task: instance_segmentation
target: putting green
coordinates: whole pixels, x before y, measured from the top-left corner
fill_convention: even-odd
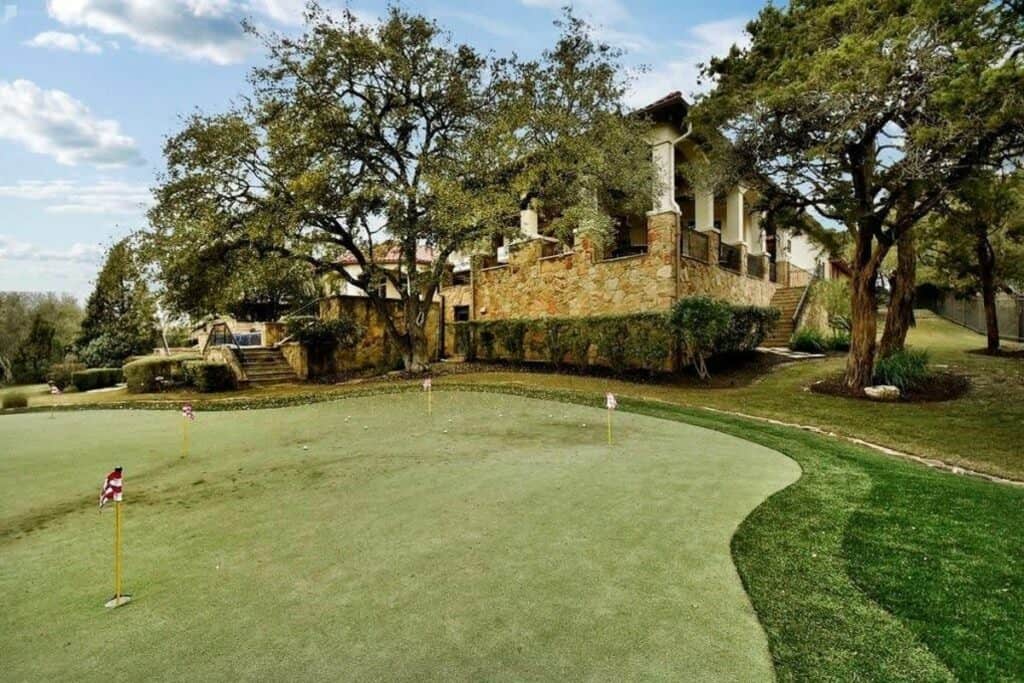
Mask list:
[[[580,679],[769,680],[773,676],[765,639],[730,559],[729,541],[737,525],[764,498],[799,477],[798,465],[775,451],[709,430],[620,412],[614,415],[614,446],[606,445],[604,410],[494,394],[436,392],[430,419],[423,394],[380,395],[284,409],[201,413],[191,428],[189,457],[179,455],[182,418],[174,411],[98,411],[1,417],[0,428],[0,659],[6,679],[103,680],[115,675],[130,679]],[[94,504],[102,476],[116,463],[125,466],[125,587],[135,601],[115,611],[101,607],[111,593],[112,514],[97,515]]]

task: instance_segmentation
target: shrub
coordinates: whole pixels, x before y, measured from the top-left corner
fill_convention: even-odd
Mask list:
[[[138,359],[126,364],[123,369],[129,393],[148,393],[156,391],[162,387],[156,378],[161,377],[165,383],[174,384],[183,384],[185,380],[184,373],[182,366],[184,361],[191,360],[200,360],[196,355],[187,354],[178,356],[148,356]]]
[[[626,355],[651,373],[664,369],[665,363],[675,348],[675,340],[668,322],[668,315],[657,313],[633,315],[628,324],[628,334],[626,338]]]
[[[627,342],[629,331],[633,318],[627,318],[619,316],[591,317],[588,321],[594,333],[594,339],[599,356],[605,360],[612,371],[618,374],[626,369],[628,362],[628,349]]]
[[[232,390],[236,388],[236,378],[230,367],[225,363],[201,361],[188,361],[183,364],[183,370],[186,381],[200,392],[211,392]]]
[[[3,409],[26,408],[28,405],[28,398],[26,394],[18,391],[10,391],[3,394],[0,398],[0,405]]]
[[[76,373],[86,369],[86,364],[76,361],[74,362],[65,362],[52,364],[46,377],[47,382],[55,385],[64,390],[73,384],[73,375]]]
[[[454,324],[455,344],[456,352],[465,356],[467,360],[475,360],[475,346],[472,342],[472,328],[469,323],[463,322],[459,322]]]
[[[346,316],[336,318],[326,319],[314,317],[301,317],[288,320],[286,328],[289,335],[295,340],[307,346],[324,349],[347,348],[352,348],[356,346],[366,333],[363,327],[354,320]]]
[[[751,351],[757,348],[771,332],[780,317],[780,311],[774,308],[751,306],[730,306],[731,320],[726,332],[716,343],[716,353],[722,353]]]
[[[920,386],[931,374],[929,367],[929,357],[927,351],[904,348],[877,360],[874,371],[874,383],[883,384],[898,386],[902,392]]]
[[[485,327],[479,330],[478,338],[481,349],[482,349],[484,358],[488,360],[493,360],[495,357],[495,344],[496,338],[494,332],[489,327]]]
[[[792,338],[789,345],[792,350],[797,351],[813,353],[822,353],[826,350],[828,343],[824,335],[818,330],[814,328],[802,328],[795,333]]]
[[[851,340],[849,332],[834,330],[832,335],[828,340],[828,349],[834,351],[849,351]]]
[[[589,365],[590,357],[590,349],[593,343],[589,332],[589,328],[586,323],[580,319],[568,321],[566,336],[567,340],[566,344],[573,363],[580,368],[584,368]]]
[[[93,368],[95,369],[84,370],[73,373],[72,378],[73,385],[80,391],[87,391],[100,388],[111,387],[122,381],[123,376],[123,372],[121,368]]]
[[[670,320],[672,326],[682,345],[688,361],[692,364],[701,378],[710,377],[706,364],[707,359],[717,350],[719,341],[727,336],[732,322],[732,313],[727,303],[707,297],[688,297],[678,301],[672,309]]]
[[[87,367],[103,367],[120,366],[129,357],[141,350],[138,340],[133,338],[129,335],[102,333],[77,351],[78,355]]]
[[[529,325],[525,320],[510,319],[495,322],[495,334],[509,358],[516,362],[521,362],[525,356],[525,338]]]
[[[556,319],[545,325],[541,325],[543,337],[544,351],[548,359],[554,366],[561,368],[564,364],[566,355],[571,351],[571,326],[566,320]]]

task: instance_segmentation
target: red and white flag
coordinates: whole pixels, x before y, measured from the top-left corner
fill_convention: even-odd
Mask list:
[[[108,501],[120,502],[122,499],[122,467],[118,466],[111,472],[107,475],[101,490],[99,505],[101,510]]]
[[[182,416],[193,422],[196,418],[191,404],[184,404],[182,407]]]
[[[50,394],[53,395],[60,395],[62,394],[62,390],[56,385],[51,383],[50,388]]]
[[[432,387],[432,379],[428,377],[428,378],[424,379],[423,382],[423,390],[426,391],[430,391]]]
[[[615,397],[613,393],[609,392],[606,395],[606,405],[607,409],[611,410],[615,410],[617,407],[617,402]]]

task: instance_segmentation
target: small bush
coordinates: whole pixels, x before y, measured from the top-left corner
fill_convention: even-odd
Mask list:
[[[929,358],[927,351],[905,348],[877,360],[874,371],[874,383],[897,386],[902,392],[919,386],[930,377]]]
[[[472,328],[468,323],[464,322],[454,323],[455,345],[456,353],[463,355],[470,361],[475,360],[475,347],[472,342]]]
[[[80,391],[87,391],[100,388],[111,387],[122,381],[123,377],[123,372],[121,368],[93,368],[95,369],[84,370],[73,373],[71,383]]]
[[[365,331],[361,325],[349,317],[343,317],[327,319],[312,317],[291,318],[287,323],[287,333],[295,340],[310,347],[333,349],[338,348],[354,348],[365,335]]]
[[[775,308],[752,306],[730,306],[731,320],[725,333],[716,343],[716,353],[729,353],[751,351],[759,346],[770,333],[780,317],[780,311]]]
[[[74,362],[62,362],[51,365],[46,378],[47,382],[52,383],[65,391],[73,382],[73,375],[76,373],[86,369],[86,364],[76,361]]]
[[[600,358],[604,359],[613,372],[620,374],[628,367],[628,354],[627,341],[632,320],[617,316],[599,317],[589,319],[594,333],[597,352]]]
[[[485,328],[480,330],[478,335],[479,343],[483,353],[483,357],[487,360],[493,360],[495,357],[495,345],[496,337],[494,333],[491,329]]]
[[[233,390],[237,385],[235,376],[230,367],[224,363],[200,361],[188,361],[183,364],[183,370],[186,381],[200,392],[211,392]]]
[[[126,364],[123,369],[129,393],[152,393],[163,387],[156,379],[162,377],[165,384],[183,384],[185,380],[184,373],[182,366],[185,360],[195,360],[194,356],[179,357],[147,356]]]
[[[710,377],[706,364],[707,359],[717,350],[719,341],[727,336],[733,319],[730,307],[727,303],[707,297],[690,297],[679,300],[673,308],[670,321],[682,345],[688,361],[692,364],[701,378]]]
[[[833,335],[828,340],[828,349],[834,351],[849,351],[851,342],[851,338],[849,332],[839,331],[834,331]]]
[[[525,339],[529,324],[523,320],[510,319],[498,321],[495,327],[495,334],[509,358],[516,362],[521,362],[525,356]]]
[[[814,328],[802,328],[795,333],[792,338],[789,345],[791,350],[812,353],[823,353],[828,346],[828,342],[823,334],[818,330]]]
[[[28,407],[28,398],[26,394],[16,391],[10,391],[3,394],[0,398],[0,406],[4,409],[24,408]]]

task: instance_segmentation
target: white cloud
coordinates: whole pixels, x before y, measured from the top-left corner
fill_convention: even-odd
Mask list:
[[[10,236],[0,235],[0,261],[30,261],[45,262],[98,263],[103,255],[103,249],[98,245],[75,243],[66,249],[47,249],[31,243],[20,241]]]
[[[522,4],[529,7],[542,8],[558,12],[566,5],[571,5],[574,10],[584,17],[595,22],[606,24],[627,21],[630,17],[629,11],[623,3],[618,0],[521,0]]]
[[[0,24],[5,24],[13,20],[17,17],[18,13],[17,5],[13,4],[7,4],[3,6],[3,11],[0,15]]]
[[[307,0],[249,0],[248,9],[254,13],[261,14],[279,23],[291,25],[297,25],[303,22]]]
[[[723,20],[698,24],[690,28],[685,39],[676,43],[677,52],[652,65],[649,71],[640,75],[626,100],[632,106],[640,107],[651,103],[673,91],[680,90],[691,100],[698,94],[710,88],[710,83],[699,83],[700,71],[699,64],[708,62],[712,56],[724,56],[734,43],[742,47],[748,46],[750,37],[745,31],[747,20],[742,18],[732,18]]]
[[[25,43],[27,46],[41,48],[64,50],[74,52],[82,52],[90,54],[98,54],[102,52],[102,48],[83,34],[76,34],[54,31],[44,31]]]
[[[246,6],[231,0],[49,0],[47,6],[50,16],[61,24],[88,28],[109,36],[122,36],[145,48],[190,59],[211,61],[216,64],[229,64],[244,61],[255,43],[243,30],[240,21]],[[259,0],[269,10],[285,12],[283,0]]]
[[[102,180],[95,183],[85,184],[69,180],[57,180],[47,181],[27,180],[11,185],[0,185],[0,198],[11,198],[20,200],[46,202],[45,211],[52,213],[121,214],[141,214],[152,202],[152,197],[147,186],[113,180]]]
[[[121,132],[119,122],[95,118],[85,104],[61,90],[43,90],[29,80],[16,80],[12,82],[0,81],[0,138],[18,142],[34,152],[51,156],[59,163],[66,165],[91,164],[100,167],[121,166],[143,162],[134,140]]]

